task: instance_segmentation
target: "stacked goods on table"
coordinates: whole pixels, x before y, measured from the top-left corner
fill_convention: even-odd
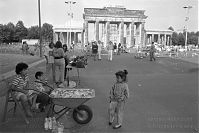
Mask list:
[[[94,89],[68,89],[58,88],[54,90],[53,90],[50,95],[51,98],[91,98],[95,97],[95,93]]]

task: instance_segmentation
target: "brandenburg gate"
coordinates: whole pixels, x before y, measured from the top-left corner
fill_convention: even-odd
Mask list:
[[[106,7],[102,8],[84,8],[84,12],[83,16],[84,20],[84,44],[88,44],[89,40],[90,41],[89,37],[89,33],[90,27],[89,29],[89,24],[94,24],[94,40],[96,41],[100,40],[100,41],[104,42],[104,45],[107,45],[108,42],[111,41],[114,43],[122,43],[120,44],[125,45],[128,47],[136,45],[134,44],[144,45],[145,37],[145,19],[148,17],[144,15],[145,11],[146,10],[129,10],[123,7]]]

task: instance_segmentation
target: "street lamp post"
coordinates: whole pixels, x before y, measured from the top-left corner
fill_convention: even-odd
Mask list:
[[[73,17],[73,13],[71,9],[71,5],[77,3],[74,1],[67,1],[64,3],[69,4],[69,10],[70,10],[68,14],[70,17],[70,22],[69,35],[69,46],[71,46],[72,34],[71,36],[72,32],[71,29],[72,31],[71,25],[71,21]]]
[[[41,30],[41,19],[40,6],[40,0],[38,0],[38,6],[39,20],[39,37],[40,51],[40,57],[42,57],[42,43]]]
[[[185,47],[187,50],[187,39],[188,41],[187,36],[188,26],[189,14],[189,10],[193,7],[191,6],[185,6],[182,8],[186,9],[187,13],[186,11],[186,16],[185,20],[186,24],[185,29]]]

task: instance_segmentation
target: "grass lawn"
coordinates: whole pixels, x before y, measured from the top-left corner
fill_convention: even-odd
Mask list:
[[[16,64],[20,62],[28,63],[29,64],[37,61],[42,59],[44,58],[41,58],[38,56],[23,55],[17,54],[0,54],[0,74],[2,74],[10,71],[15,69]]]

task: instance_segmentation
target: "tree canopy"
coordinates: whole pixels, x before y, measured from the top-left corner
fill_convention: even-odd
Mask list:
[[[34,26],[29,27],[31,28],[26,28],[24,25],[23,21],[19,20],[15,26],[12,22],[10,22],[7,24],[0,24],[0,42],[6,43],[17,42],[21,42],[23,38],[24,39],[39,39],[39,27],[38,25]],[[41,28],[42,38],[42,39],[49,42],[53,40],[53,26],[50,24],[46,23],[45,22]]]

